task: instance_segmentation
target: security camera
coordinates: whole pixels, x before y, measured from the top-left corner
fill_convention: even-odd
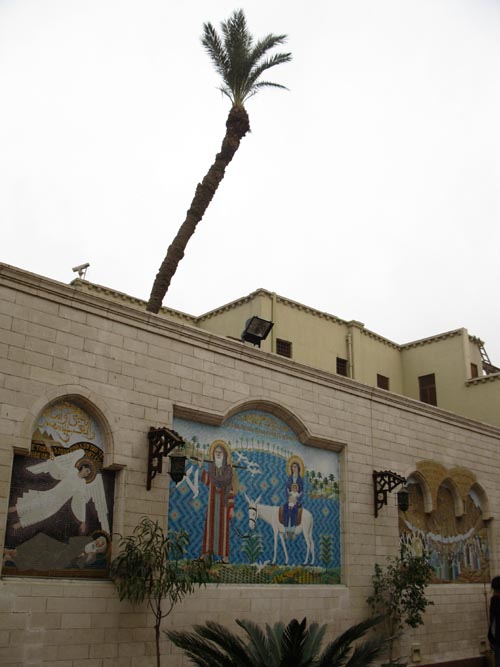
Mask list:
[[[72,268],[72,272],[77,272],[80,278],[85,277],[86,272],[88,268],[91,265],[88,263],[83,263]]]

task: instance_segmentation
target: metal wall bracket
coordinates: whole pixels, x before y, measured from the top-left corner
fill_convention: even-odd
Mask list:
[[[157,474],[162,472],[163,462],[163,458],[169,455],[176,447],[182,446],[186,443],[181,436],[173,430],[165,427],[156,428],[151,427],[148,433],[149,446],[147,476],[147,490],[151,489],[152,481]]]
[[[387,471],[374,471],[373,474],[374,502],[374,514],[376,518],[380,509],[385,505],[387,505],[387,499],[388,493],[392,492],[397,486],[406,484],[407,479],[391,471],[385,470]]]

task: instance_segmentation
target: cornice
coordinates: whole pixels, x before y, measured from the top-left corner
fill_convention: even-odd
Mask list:
[[[433,343],[441,340],[445,340],[460,335],[462,335],[465,330],[462,328],[446,332],[414,341],[404,344],[400,345],[401,350],[417,347]]]
[[[365,336],[383,344],[396,350],[400,352],[402,346],[368,329],[360,328],[360,333]]]
[[[468,387],[475,385],[485,384],[497,381],[500,381],[500,372],[498,372],[475,378],[471,378],[466,381],[465,384]]]
[[[484,341],[478,337],[473,335],[470,335],[469,333],[469,341],[479,346],[484,346]]]
[[[76,278],[69,284],[89,293],[93,293],[105,295],[106,297],[119,302],[128,303],[145,309],[146,301],[126,294],[121,292],[101,285]],[[191,322],[195,323],[197,318],[181,311],[162,306],[160,309],[160,313],[173,316]]]
[[[249,302],[258,296],[271,296],[273,294],[264,289],[260,288],[245,296],[223,305],[205,313],[195,318],[198,323],[211,318],[221,313],[229,311],[241,305]]]
[[[276,300],[278,303],[282,303],[289,306],[294,309],[313,315],[321,319],[325,319],[332,322],[343,325],[347,325],[348,322],[331,314],[324,312],[282,296],[276,294]]]
[[[280,303],[322,319],[326,319],[333,322],[344,325],[349,324],[344,320],[330,314],[292,300],[288,298],[271,292],[263,288],[260,288],[247,295],[201,315],[197,318],[197,322],[201,322],[206,319],[213,317],[223,312],[226,312],[251,301],[259,296],[264,296],[270,299],[275,298],[277,303]]]

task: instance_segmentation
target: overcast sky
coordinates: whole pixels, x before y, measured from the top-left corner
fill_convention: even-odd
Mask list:
[[[264,90],[247,103],[253,133],[246,135],[180,265],[164,304],[196,316],[261,287],[348,320],[355,319],[394,342],[403,343],[463,326],[484,340],[492,362],[500,365],[499,253],[500,249],[500,0],[279,0],[232,2],[219,0],[0,0],[0,260],[67,283],[73,279],[72,266],[90,261],[87,279],[147,300],[160,262],[223,138],[229,103],[217,90],[218,79],[199,41],[203,22],[218,24],[241,5],[254,36],[286,32],[294,61],[271,70],[268,78],[286,85],[290,91]]]

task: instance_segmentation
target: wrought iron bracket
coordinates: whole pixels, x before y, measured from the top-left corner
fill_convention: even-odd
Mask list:
[[[162,472],[163,464],[163,458],[169,455],[176,447],[182,446],[186,443],[181,436],[173,430],[165,427],[156,428],[151,427],[148,433],[149,448],[148,457],[147,480],[147,490],[151,489],[152,481],[157,474]]]
[[[407,479],[391,471],[385,470],[387,471],[374,471],[373,474],[374,502],[374,514],[377,518],[379,510],[388,503],[387,502],[388,493],[392,492],[397,486],[406,484]]]

